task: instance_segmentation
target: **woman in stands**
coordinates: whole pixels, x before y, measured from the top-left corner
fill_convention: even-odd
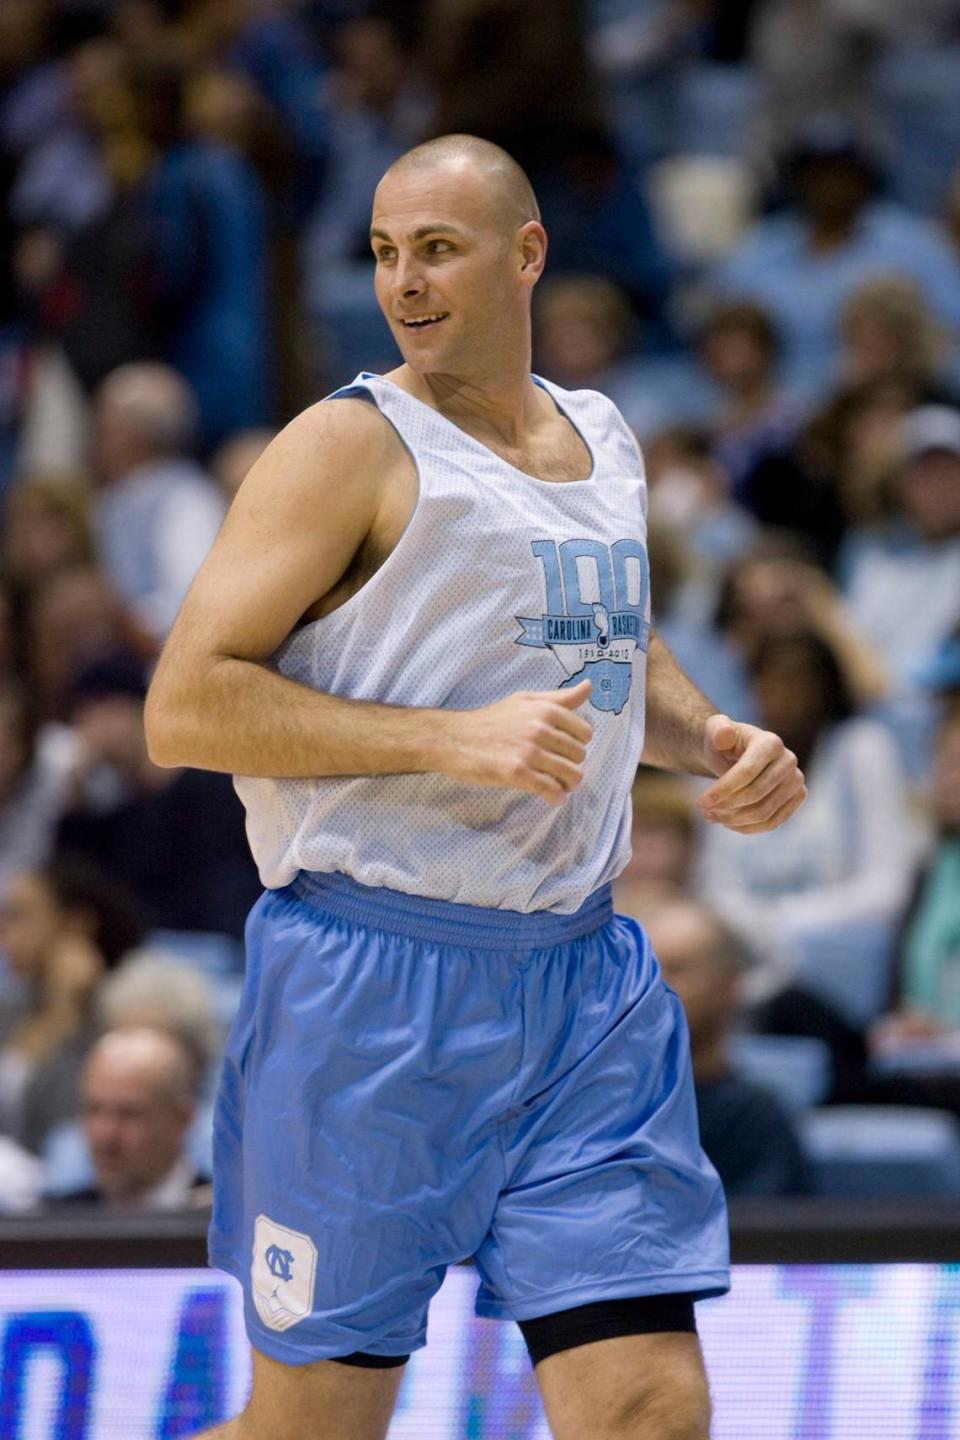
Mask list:
[[[77,1077],[85,1055],[94,1038],[93,1002],[102,976],[143,939],[143,929],[132,902],[119,886],[85,861],[64,856],[38,869],[22,871],[12,879],[0,903],[0,943],[8,968],[22,984],[23,997],[0,998],[0,1132],[37,1152],[48,1130],[76,1112]]]
[[[810,794],[802,815],[759,847],[754,836],[731,835],[712,826],[704,842],[704,889],[713,902],[758,941],[768,962],[755,978],[767,971],[769,992],[802,969],[829,967],[834,950],[837,968],[844,965],[853,943],[868,946],[875,952],[876,975],[864,966],[870,985],[881,991],[891,931],[906,899],[919,845],[895,743],[881,723],[858,714],[841,664],[826,640],[810,629],[760,638],[752,654],[750,668],[762,725],[775,729],[798,756]],[[865,994],[862,1009],[870,1008]]]

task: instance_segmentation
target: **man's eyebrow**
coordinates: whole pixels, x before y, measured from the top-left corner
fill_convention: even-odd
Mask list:
[[[438,233],[448,233],[460,236],[464,233],[455,225],[445,222],[437,222],[418,227],[407,238],[415,242],[423,239],[428,235]],[[373,227],[370,232],[371,240],[375,239],[390,240],[390,236],[383,230]]]

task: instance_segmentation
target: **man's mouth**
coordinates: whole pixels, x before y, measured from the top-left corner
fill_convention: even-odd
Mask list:
[[[448,317],[449,312],[436,312],[425,315],[405,318],[401,321],[405,328],[412,329],[421,329],[438,323]]]

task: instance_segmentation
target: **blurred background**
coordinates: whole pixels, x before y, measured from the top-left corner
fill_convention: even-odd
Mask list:
[[[247,469],[291,415],[362,370],[386,370],[399,361],[374,301],[366,228],[374,184],[392,160],[422,138],[462,129],[502,143],[530,172],[550,239],[548,272],[535,297],[535,370],[553,380],[610,394],[636,431],[647,461],[655,622],[680,660],[721,709],[777,730],[802,759],[810,800],[783,831],[754,839],[703,826],[692,781],[642,770],[635,783],[635,858],[617,886],[618,907],[644,921],[690,1021],[703,1139],[732,1197],[925,1198],[960,1196],[960,6],[941,0],[419,0],[2,0],[0,37],[0,1213],[99,1207],[107,1216],[204,1206],[209,1199],[210,1107],[222,1040],[243,984],[242,920],[259,890],[229,778],[150,764],[141,717],[151,663]]]

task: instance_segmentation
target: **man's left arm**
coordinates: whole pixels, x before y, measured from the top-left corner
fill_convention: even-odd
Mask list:
[[[707,819],[743,834],[759,833],[777,828],[801,806],[807,791],[795,756],[775,734],[719,713],[683,671],[662,639],[651,629],[647,661],[646,737],[641,759],[644,764],[716,779],[698,798],[698,806]]]

